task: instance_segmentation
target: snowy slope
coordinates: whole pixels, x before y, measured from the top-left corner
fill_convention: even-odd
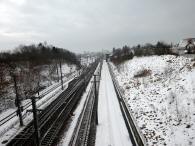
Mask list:
[[[195,145],[195,63],[193,60],[182,57],[168,56],[153,56],[149,57],[135,58],[124,63],[118,66],[113,66],[116,77],[120,85],[124,91],[124,94],[127,101],[133,114],[136,119],[141,130],[147,141],[148,145],[167,145],[172,146],[177,145],[182,146],[191,145]]]

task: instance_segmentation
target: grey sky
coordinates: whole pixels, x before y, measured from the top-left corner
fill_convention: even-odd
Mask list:
[[[188,37],[195,37],[195,15],[194,17],[195,0],[0,0],[0,49],[10,49],[14,48],[20,44],[28,44],[46,41],[50,44],[69,49],[74,52],[93,51],[100,51],[103,49],[111,49],[114,47],[120,47],[126,44],[131,46],[140,43],[146,43],[148,42],[153,43],[159,40],[170,42],[178,42],[180,39]]]

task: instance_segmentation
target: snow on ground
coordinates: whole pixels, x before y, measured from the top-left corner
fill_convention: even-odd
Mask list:
[[[112,65],[114,72],[119,83],[124,93],[125,100],[127,101],[132,112],[137,121],[140,128],[147,141],[148,145],[157,146],[166,145],[173,146],[175,145],[180,146],[195,145],[195,60],[183,57],[177,57],[168,55],[166,56],[158,56],[135,58],[117,66]]]
[[[9,86],[11,87],[7,87],[8,93],[2,96],[1,94],[0,97],[0,119],[2,119],[2,114],[5,115],[5,113],[9,114],[12,109],[13,112],[16,108],[15,107],[15,94],[13,89],[13,85]],[[57,72],[58,71],[50,69],[53,68],[48,66],[50,65],[44,65],[46,66],[42,66],[42,71],[39,73],[41,74],[40,81],[40,85],[44,87],[48,87],[52,86],[52,85],[57,83]],[[64,63],[66,64],[62,64],[62,71],[63,79],[67,79],[74,71],[75,73],[77,69],[76,65],[72,64],[70,64]],[[60,74],[60,69],[58,66],[59,76]],[[23,97],[23,95],[20,96]]]
[[[0,127],[0,146],[3,141],[8,140],[12,138],[24,128],[19,126],[19,122],[18,117],[14,117],[6,123]],[[49,104],[59,96],[63,91],[62,89],[61,91],[61,86],[59,86],[48,94],[44,96],[44,97],[37,101],[37,108],[42,109],[46,108]],[[23,112],[24,122],[25,126],[26,125],[33,119],[32,114],[33,113],[27,113],[26,110]],[[63,80],[67,82],[64,82],[64,90],[68,87],[68,83],[72,80],[73,80],[74,76],[77,76],[77,73],[74,73],[69,79],[65,79]],[[46,89],[44,90],[48,90],[57,84],[61,84],[62,83],[57,83]],[[32,109],[31,105],[27,110]],[[7,112],[9,112],[8,110]]]
[[[62,67],[62,73],[65,75],[73,72],[76,71],[76,67],[77,69],[76,65],[73,65],[69,64],[71,65],[67,64],[63,64]]]
[[[6,110],[0,114],[0,120],[4,119],[5,118],[10,114],[11,114],[17,110],[13,108],[10,108]]]
[[[53,68],[48,65],[46,65],[44,70],[41,72],[42,80],[44,80],[40,83],[43,85],[49,86],[54,83],[55,83],[57,78],[58,78],[59,75],[60,78],[60,68],[58,64],[58,74],[57,73],[57,69],[53,70],[51,69]],[[68,64],[64,63],[63,65],[62,63],[62,75],[64,78],[68,77],[68,75],[76,71],[77,70],[77,66],[73,64]]]
[[[81,57],[81,58],[80,62],[81,60],[81,65],[84,66],[88,66],[96,60],[96,57],[88,56],[84,56],[86,57]]]
[[[74,65],[69,65],[65,64],[62,66],[62,70],[63,74],[69,74],[68,76],[64,76],[63,78],[63,82],[66,82],[71,79],[78,75],[78,72],[76,72],[76,66]],[[4,119],[5,117],[14,112],[17,108],[16,108],[14,103],[10,103],[14,105],[11,106],[7,105],[8,103],[9,102],[2,102],[4,103],[0,103],[4,106],[3,107],[7,106],[7,107],[4,111],[2,108],[3,112],[0,112],[0,120]],[[45,89],[39,92],[40,96],[41,95],[47,92],[53,88],[61,85],[61,82],[53,82],[53,84],[49,86]],[[22,102],[22,106],[24,106],[28,103],[31,102],[30,99],[25,99],[27,100],[20,101]],[[13,98],[14,101],[15,99],[15,95],[14,93],[10,93],[14,95],[10,95],[10,96],[7,100],[11,100],[9,98]],[[4,101],[7,99],[6,98],[8,97],[4,97],[5,99]]]
[[[4,119],[7,116],[15,111],[16,109],[14,102],[15,100],[15,92],[14,94],[11,88],[10,91],[9,95],[5,97],[1,97],[0,104],[1,105],[0,108],[0,120]],[[77,75],[76,68],[76,66],[74,65],[63,64],[62,66],[63,80],[65,82],[71,78],[73,78],[74,75]],[[59,85],[57,84],[61,85],[61,83],[57,82],[52,82],[52,85],[50,85],[45,89],[39,92],[40,94],[40,95],[45,92],[46,92],[55,86]],[[27,99],[22,101],[22,105],[24,105],[31,101]],[[47,71],[43,72],[45,73],[40,73],[45,76],[49,76]],[[44,82],[43,84],[45,84]],[[70,75],[67,75],[68,74]]]
[[[130,146],[132,145],[129,136],[122,114],[114,88],[112,80],[109,72],[107,63],[104,61],[102,68],[102,75],[100,83],[99,95],[98,112],[98,117],[99,123],[97,127],[96,142],[96,146]]]

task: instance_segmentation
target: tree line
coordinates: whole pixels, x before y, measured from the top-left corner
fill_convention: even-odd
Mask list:
[[[116,48],[118,49],[113,48],[112,55],[111,54],[111,59],[114,63],[119,64],[124,61],[127,60],[131,59],[135,56],[139,57],[143,56],[160,55],[167,55],[165,54],[177,55],[173,53],[171,49],[172,45],[159,41],[154,45],[149,43],[142,45],[139,44],[136,46],[131,47],[127,46],[126,45],[121,48]]]
[[[37,91],[41,90],[44,87],[41,84],[42,81],[47,80],[44,78],[47,78],[58,81],[60,80],[60,74],[59,67],[61,71],[61,66],[63,63],[70,64],[75,64],[79,69],[80,65],[80,61],[74,53],[62,48],[57,47],[52,45],[48,45],[47,43],[38,43],[40,44],[25,45],[21,45],[12,51],[8,52],[1,52],[0,55],[0,94],[2,98],[5,93],[9,92],[11,92],[6,90],[12,87],[13,88],[14,80],[17,82],[17,90],[20,95],[21,98],[24,98]],[[42,72],[48,72],[48,76],[50,77],[44,76],[42,74]],[[11,89],[14,91],[16,89]]]
[[[36,66],[37,65],[47,64],[52,62],[54,60],[61,60],[78,65],[81,64],[74,53],[62,48],[60,48],[50,45],[45,44],[47,43],[40,43],[37,45],[33,44],[31,45],[21,45],[12,52],[1,52],[0,55],[0,62],[2,63],[17,62],[17,63],[21,62],[25,62],[27,61]]]

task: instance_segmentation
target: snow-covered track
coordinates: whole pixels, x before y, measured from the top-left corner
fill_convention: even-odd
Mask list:
[[[57,98],[47,107],[38,115],[39,122],[38,120],[39,125],[40,135],[40,145],[42,146],[46,145],[48,146],[52,145],[57,141],[55,141],[62,127],[62,126],[66,125],[66,121],[69,119],[71,114],[73,110],[76,106],[78,101],[79,101],[82,94],[85,89],[84,82],[84,81],[89,82],[90,79],[97,65],[97,61],[81,75],[77,78],[70,82],[68,88]],[[33,122],[31,122],[27,127],[10,141],[7,145],[10,146],[17,146],[15,145],[21,146],[26,145],[31,146],[36,145],[35,142],[35,136]]]
[[[88,94],[82,111],[78,121],[72,138],[69,144],[69,146],[94,146],[95,144],[96,129],[97,119],[97,110],[98,100],[97,98],[98,96],[99,82],[96,83],[96,87],[95,85],[94,81],[93,84]],[[101,69],[102,63],[101,63],[95,74],[101,72]],[[96,93],[95,92],[95,86],[96,88]],[[100,78],[99,76],[98,78]],[[95,97],[95,93],[96,95]]]
[[[145,139],[140,131],[139,127],[137,126],[136,122],[131,114],[131,113],[126,102],[125,102],[119,86],[117,81],[116,80],[113,72],[109,63],[108,64],[108,65],[111,76],[114,86],[118,99],[119,103],[123,116],[123,117],[125,121],[125,123],[129,133],[129,135],[131,139],[133,146],[145,146],[146,144],[146,143]]]

